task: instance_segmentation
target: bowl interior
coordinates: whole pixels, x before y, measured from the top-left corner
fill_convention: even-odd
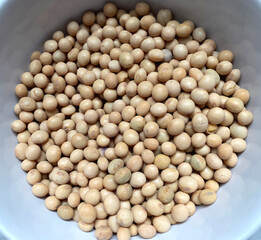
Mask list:
[[[186,223],[174,225],[169,232],[163,235],[157,235],[154,239],[187,239],[201,240],[216,239],[222,240],[233,239],[246,239],[260,224],[261,205],[259,201],[261,197],[261,189],[259,185],[261,178],[260,172],[261,164],[260,158],[261,152],[259,134],[261,130],[259,122],[261,121],[260,80],[261,69],[260,64],[260,42],[261,32],[260,1],[254,0],[247,1],[241,0],[222,0],[216,1],[194,0],[179,1],[163,0],[150,0],[149,2],[154,12],[162,8],[171,8],[176,19],[181,20],[191,19],[197,25],[205,28],[209,37],[217,41],[218,50],[227,49],[233,50],[235,57],[234,66],[241,69],[242,75],[240,86],[247,88],[251,94],[251,100],[247,107],[255,114],[255,120],[249,130],[249,135],[247,139],[247,149],[239,158],[239,163],[232,171],[233,175],[230,182],[221,187],[218,193],[218,200],[213,206],[199,208],[194,215]],[[16,144],[16,137],[10,129],[11,122],[16,118],[12,110],[17,100],[14,93],[15,86],[19,81],[21,72],[27,71],[31,52],[42,49],[43,42],[49,38],[55,30],[61,29],[65,30],[66,23],[74,18],[80,20],[84,10],[101,10],[106,1],[100,0],[74,0],[50,0],[40,1],[26,0],[22,1],[14,0],[10,1],[2,0],[0,4],[0,30],[2,34],[0,40],[0,100],[1,104],[0,117],[0,151],[1,155],[0,182],[1,195],[0,202],[0,229],[9,239],[34,240],[37,235],[37,240],[70,239],[94,239],[93,232],[87,234],[77,229],[76,223],[62,221],[55,213],[47,210],[42,199],[35,198],[31,192],[31,188],[26,181],[26,174],[21,170],[19,161],[14,157],[14,148]],[[113,1],[126,10],[134,7],[137,1],[120,1]]]

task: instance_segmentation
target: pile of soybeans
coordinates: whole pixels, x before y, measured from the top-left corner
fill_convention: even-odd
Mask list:
[[[153,238],[157,232],[162,233],[169,231],[171,225],[183,222],[195,213],[196,206],[213,204],[216,200],[219,187],[231,179],[231,170],[237,163],[237,155],[246,149],[247,126],[253,121],[253,114],[244,107],[250,97],[249,92],[237,85],[241,75],[240,70],[233,68],[233,54],[230,50],[217,51],[215,41],[206,38],[206,33],[203,28],[195,26],[192,21],[177,22],[169,9],[162,9],[154,17],[147,3],[141,2],[130,13],[118,8],[112,3],[107,3],[101,12],[95,13],[88,11],[83,15],[81,24],[71,20],[67,26],[67,34],[57,30],[50,40],[45,41],[43,53],[37,51],[32,54],[28,72],[24,72],[15,90],[19,100],[14,109],[19,118],[12,123],[12,130],[17,133],[18,144],[15,148],[15,155],[21,162],[22,169],[27,172],[27,181],[32,187],[32,192],[36,197],[44,198],[47,209],[55,211],[62,220],[75,220],[81,230],[88,232],[94,229],[96,238],[100,240],[109,240],[115,232],[119,240],[125,240],[138,234],[144,238]]]

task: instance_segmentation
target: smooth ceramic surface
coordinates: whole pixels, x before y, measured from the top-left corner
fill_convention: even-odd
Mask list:
[[[261,37],[261,10],[260,1],[228,0],[185,0],[176,1],[166,0],[150,0],[151,6],[154,10],[162,8],[172,8],[175,17],[181,20],[190,19],[207,30],[208,36],[216,40],[218,45],[218,49],[232,49],[235,56],[235,67],[242,69],[242,79],[240,84],[251,91],[251,101],[247,107],[255,113],[255,120],[249,131],[248,144],[247,150],[240,156],[238,166],[232,170],[233,174],[232,180],[220,189],[217,202],[209,207],[199,208],[194,216],[183,224],[173,226],[168,233],[156,235],[155,239],[210,240],[239,240],[248,238],[257,228],[261,221],[261,176],[260,171],[261,167],[260,128],[261,115],[260,111],[261,69],[260,65],[261,59],[260,41]],[[67,22],[73,19],[80,19],[82,13],[89,9],[96,10],[101,9],[105,1],[99,0],[48,0],[42,1],[26,0],[20,1],[16,0],[2,1],[0,3],[0,101],[1,105],[0,110],[0,187],[1,191],[0,204],[0,230],[11,240],[46,240],[69,239],[73,240],[94,239],[93,232],[88,234],[79,230],[76,223],[61,221],[56,214],[45,209],[44,200],[35,198],[31,192],[31,188],[26,181],[26,174],[21,170],[19,161],[14,157],[14,149],[17,139],[10,129],[11,122],[16,118],[13,112],[13,107],[17,101],[14,92],[15,85],[19,82],[19,77],[22,72],[28,69],[30,54],[35,50],[40,50],[43,43],[56,29],[64,29]],[[134,7],[136,1],[116,1],[120,6],[129,9]]]

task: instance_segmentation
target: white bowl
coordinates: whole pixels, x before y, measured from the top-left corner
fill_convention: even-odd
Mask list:
[[[255,120],[249,130],[249,135],[247,139],[247,149],[239,158],[239,163],[232,171],[233,175],[231,181],[219,189],[217,202],[211,206],[199,208],[189,220],[182,224],[174,225],[168,233],[156,235],[155,239],[210,240],[235,240],[246,239],[259,227],[261,220],[261,176],[260,172],[261,166],[260,130],[261,114],[260,110],[261,100],[260,78],[261,70],[260,44],[261,30],[261,2],[257,0],[229,0],[210,1],[202,0],[185,0],[181,1],[161,0],[150,0],[150,5],[154,11],[163,8],[170,8],[178,20],[190,19],[207,30],[208,36],[216,40],[218,49],[231,49],[235,56],[234,66],[241,69],[242,73],[241,86],[247,88],[251,93],[251,100],[247,107],[255,114]],[[65,30],[66,23],[73,19],[80,19],[82,14],[86,10],[101,10],[105,1],[97,0],[59,0],[48,0],[42,1],[26,0],[22,1],[14,0],[0,0],[0,79],[1,83],[0,88],[0,151],[1,155],[0,176],[0,187],[1,191],[0,204],[0,229],[9,239],[18,240],[94,239],[94,233],[85,233],[79,230],[76,223],[63,221],[59,219],[56,213],[48,211],[44,205],[44,201],[33,196],[29,185],[26,181],[26,174],[20,169],[20,162],[14,157],[14,148],[16,144],[16,137],[10,128],[11,123],[16,117],[13,112],[13,107],[17,101],[14,92],[15,85],[19,82],[19,77],[22,72],[28,69],[30,54],[35,50],[42,50],[43,42],[49,38],[55,30],[61,29]],[[115,2],[122,8],[132,9],[137,1],[119,1]]]

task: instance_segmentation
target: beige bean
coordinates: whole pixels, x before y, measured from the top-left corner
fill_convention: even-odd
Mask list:
[[[138,227],[138,232],[141,237],[147,239],[153,238],[156,234],[156,230],[154,226],[147,224],[143,224]]]

